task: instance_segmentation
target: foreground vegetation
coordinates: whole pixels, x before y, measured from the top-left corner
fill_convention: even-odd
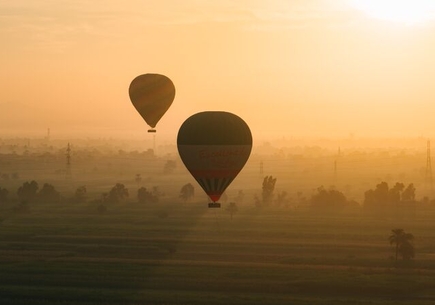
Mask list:
[[[90,147],[73,146],[71,176],[65,166],[65,143],[57,150],[48,141],[39,145],[0,145],[0,304],[338,304],[433,304],[435,300],[435,229],[435,203],[433,191],[425,182],[420,160],[426,161],[426,151],[339,151],[339,155],[313,147],[297,148],[266,154],[253,153],[246,166],[221,199],[222,209],[208,209],[206,197],[173,151],[155,157],[152,151],[108,150],[92,140]],[[333,172],[331,164],[338,164],[337,173]]]
[[[429,213],[399,222],[389,218],[377,219],[363,214],[318,216],[301,211],[292,211],[278,207],[256,208],[254,204],[240,206],[232,218],[226,209],[207,209],[204,203],[178,203],[160,202],[156,204],[125,203],[109,205],[104,215],[97,212],[93,203],[71,204],[39,204],[22,213],[14,213],[7,205],[0,208],[0,304],[243,304],[433,304],[435,297],[433,290],[435,286],[435,234],[433,218]],[[395,262],[395,250],[388,240],[391,229],[402,226],[415,236],[416,257],[412,260]]]

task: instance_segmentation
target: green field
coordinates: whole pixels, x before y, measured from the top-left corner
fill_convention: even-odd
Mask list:
[[[387,242],[391,229],[400,225],[396,221],[389,219],[371,219],[361,215],[313,216],[306,212],[275,208],[259,209],[249,205],[241,206],[232,219],[225,209],[208,209],[205,203],[171,204],[163,202],[148,206],[135,203],[110,205],[104,215],[97,214],[93,203],[77,205],[64,203],[52,205],[34,204],[27,213],[13,213],[6,207],[1,208],[0,241],[0,304],[249,304],[433,304],[435,300],[435,224],[429,214],[399,223],[406,231],[415,234],[416,258],[411,262],[397,266],[393,260],[394,250]]]
[[[96,149],[77,149],[73,158],[72,179],[65,178],[65,152],[63,148],[51,153],[3,154],[0,159],[1,174],[19,173],[17,179],[2,179],[0,186],[9,190],[9,201],[0,205],[0,304],[274,304],[435,304],[435,204],[419,204],[415,216],[397,219],[394,211],[385,218],[371,218],[364,214],[362,208],[327,214],[310,210],[308,202],[318,186],[328,187],[335,182],[338,190],[343,191],[348,199],[355,199],[361,205],[365,192],[384,180],[392,186],[395,182],[416,183],[418,201],[426,194],[418,161],[426,156],[412,153],[392,155],[343,153],[340,160],[338,180],[333,182],[333,156],[318,151],[284,156],[253,155],[226,193],[228,200],[221,209],[207,209],[207,198],[178,158],[171,155],[156,158],[135,153],[103,153]],[[41,185],[51,182],[64,198],[55,204],[31,202],[27,211],[13,211],[18,202],[17,189],[25,182],[34,179]],[[389,245],[388,238],[393,228],[401,228],[415,236],[416,257],[412,261],[395,263],[393,247]],[[255,196],[261,196],[261,185],[265,175],[272,175],[278,179],[275,195],[284,190],[289,193],[289,205],[255,208]],[[107,212],[100,215],[97,211],[102,194],[109,191],[118,182],[123,183],[130,192],[124,203],[107,204]],[[150,189],[155,186],[164,193],[157,204],[141,204],[137,203],[137,189],[142,186]],[[181,187],[190,182],[195,186],[194,202],[181,203],[178,197]],[[79,204],[71,200],[75,190],[82,185],[86,186],[88,202]],[[229,201],[236,201],[239,210],[232,219],[225,208]],[[175,160],[178,166],[171,174],[164,173],[163,169],[167,160]],[[236,200],[239,190],[245,194],[243,201]],[[134,178],[141,173],[142,181],[138,184]],[[260,171],[260,164],[264,164],[264,173]]]

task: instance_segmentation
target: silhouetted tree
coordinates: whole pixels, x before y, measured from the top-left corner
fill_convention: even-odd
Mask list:
[[[142,188],[139,188],[137,194],[138,202],[141,203],[155,203],[159,201],[159,197],[155,194],[153,192],[149,191],[144,187],[140,187]]]
[[[73,200],[78,203],[82,203],[86,202],[87,198],[87,190],[86,186],[81,186],[77,188],[74,195]]]
[[[307,204],[307,198],[305,197],[303,192],[301,191],[297,191],[296,194],[297,205],[300,207],[302,206],[306,206]]]
[[[159,198],[165,195],[164,192],[160,191],[159,187],[157,186],[153,186],[152,189],[152,193],[156,198],[157,196],[157,202]]]
[[[60,193],[57,191],[56,190],[54,186],[48,183],[45,183],[41,189],[39,191],[37,195],[39,200],[50,203],[57,202],[60,200]]]
[[[237,213],[238,212],[238,208],[236,203],[234,202],[230,202],[226,207],[226,211],[230,213],[231,217],[231,219],[233,218],[233,214]]]
[[[37,193],[39,187],[37,182],[33,180],[34,181],[29,182],[25,182],[22,186],[18,188],[17,193],[19,199],[23,202],[27,202],[31,201],[36,197]]]
[[[126,199],[129,195],[128,190],[125,186],[125,185],[120,183],[116,183],[116,184],[109,192],[105,201],[112,203],[117,203],[122,201]]]
[[[388,194],[389,188],[387,183],[385,182],[381,182],[381,183],[377,185],[375,190],[371,189],[365,192],[364,204],[364,208],[371,211],[383,211],[386,204],[387,204],[388,200]]]
[[[164,173],[167,174],[171,173],[175,170],[176,166],[176,162],[173,160],[167,160],[164,166]]]
[[[414,257],[415,253],[414,248],[412,241],[414,240],[414,236],[410,233],[406,233],[403,229],[397,228],[399,229],[393,229],[392,231],[392,235],[389,236],[389,241],[391,245],[395,244],[395,257],[396,263],[398,259],[398,255],[401,255],[404,260],[408,260]]]
[[[365,192],[364,204],[364,208],[367,212],[374,213],[378,215],[384,215],[399,216],[401,217],[413,215],[415,211],[415,193],[416,189],[412,183],[405,188],[404,183],[396,183],[391,189],[385,181],[376,186],[376,190],[369,190]]]
[[[403,260],[409,260],[415,257],[415,249],[412,243],[413,239],[413,238],[412,234],[408,234],[412,236],[411,240],[408,240],[402,243],[399,249],[399,253],[401,254]]]
[[[272,177],[273,176],[266,176],[263,181],[262,186],[262,201],[264,205],[269,205],[273,198],[275,186],[277,179]]]
[[[407,188],[403,191],[402,196],[402,200],[405,201],[414,201],[415,199],[415,192],[416,190],[413,183],[410,183]]]
[[[317,193],[312,196],[310,202],[313,209],[324,212],[329,211],[337,211],[342,209],[347,205],[347,200],[344,194],[334,189],[327,190],[322,186],[317,189]]]
[[[394,204],[396,204],[401,201],[401,193],[405,187],[403,183],[399,183],[397,182],[394,186],[394,187],[389,190],[388,197],[388,202]]]
[[[179,197],[185,202],[193,198],[194,196],[194,186],[190,183],[186,183],[188,184],[183,185],[180,191]]]
[[[415,195],[416,189],[412,183],[411,183],[404,189],[401,195],[401,201],[397,203],[396,208],[396,216],[402,218],[408,218],[412,217],[416,215],[417,203],[415,199]]]
[[[8,195],[9,193],[7,189],[0,187],[0,204],[5,203],[8,201]]]
[[[282,191],[277,194],[276,203],[279,206],[283,206],[281,205],[287,206],[289,203],[290,199],[286,196],[289,194],[285,191]]]
[[[135,182],[139,185],[141,183],[142,179],[141,174],[136,174],[135,178]]]
[[[245,195],[243,191],[244,190],[239,190],[237,195],[235,199],[236,199],[236,202],[242,203],[244,200]]]

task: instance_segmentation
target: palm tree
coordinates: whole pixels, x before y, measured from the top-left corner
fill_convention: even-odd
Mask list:
[[[414,237],[411,233],[407,233],[402,229],[398,228],[392,230],[392,235],[389,236],[389,241],[391,245],[395,244],[395,259],[397,263],[398,255],[401,254],[403,258],[404,259],[409,259],[413,257],[414,257],[414,248],[412,244]]]
[[[395,259],[397,263],[399,248],[399,246],[401,242],[402,236],[404,234],[404,230],[402,229],[392,229],[392,232],[393,234],[389,236],[389,239],[390,245],[395,244]]]
[[[407,240],[406,242],[402,243],[402,244],[399,248],[399,252],[400,252],[404,260],[409,260],[414,257],[415,253],[414,247],[412,243],[411,242]],[[413,237],[411,233],[410,235]]]

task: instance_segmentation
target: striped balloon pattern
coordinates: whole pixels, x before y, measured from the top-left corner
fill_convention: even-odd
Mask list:
[[[131,102],[145,121],[150,127],[155,128],[159,121],[170,107],[175,97],[175,88],[173,82],[167,77],[163,75],[150,73],[137,76],[131,83],[129,87],[129,94]]]
[[[195,114],[186,120],[180,128],[177,139],[177,145],[180,156],[186,167],[195,179],[210,198],[214,202],[218,201],[221,196],[242,169],[249,158],[252,147],[252,136],[248,125],[239,117],[229,112],[215,111],[208,111]]]

